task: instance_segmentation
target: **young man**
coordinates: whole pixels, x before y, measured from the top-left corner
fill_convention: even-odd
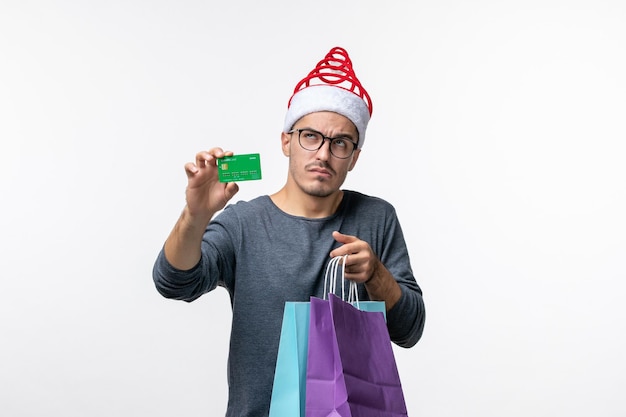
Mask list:
[[[380,300],[386,303],[388,328],[392,341],[402,347],[411,347],[420,339],[425,321],[425,313],[421,290],[414,278],[402,231],[393,206],[384,200],[341,188],[347,175],[358,161],[372,109],[370,97],[357,79],[347,52],[341,48],[333,48],[296,87],[290,100],[281,138],[282,152],[290,160],[286,184],[274,194],[261,196],[250,201],[227,205],[239,189],[237,183],[219,183],[216,159],[233,154],[218,147],[197,154],[195,162],[184,165],[188,180],[185,207],[155,262],[153,277],[158,290],[164,297],[192,301],[221,285],[229,292],[232,306],[232,324],[228,365],[229,398],[226,416],[268,416],[269,407],[284,305],[286,301],[309,301],[311,296],[323,298],[324,272],[330,258],[346,255],[346,278],[358,283],[360,299]]]

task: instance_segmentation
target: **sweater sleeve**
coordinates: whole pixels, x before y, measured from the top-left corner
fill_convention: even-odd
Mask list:
[[[159,253],[153,267],[153,278],[157,291],[162,295],[167,298],[190,302],[220,286],[226,287],[225,281],[230,281],[234,270],[234,254],[231,231],[236,234],[239,229],[239,225],[231,210],[225,210],[209,222],[201,244],[201,258],[195,266],[188,270],[181,270],[176,268],[167,260],[163,246]]]
[[[421,290],[418,288],[410,288],[404,285],[400,284],[402,295],[398,302],[387,312],[387,316],[388,328],[391,340],[398,345],[405,348],[409,348],[415,345],[420,339],[423,332],[425,321],[425,307]]]
[[[399,346],[407,348],[414,346],[421,338],[425,322],[425,307],[421,289],[414,276],[409,253],[401,226],[395,210],[391,205],[387,204],[384,226],[378,233],[379,238],[374,245],[381,260],[386,267],[396,280],[402,291],[401,297],[391,309],[387,312],[388,328],[391,340]]]
[[[171,265],[166,258],[162,248],[158,255],[153,268],[153,278],[157,291],[166,298],[186,301],[190,302],[198,298],[203,294],[216,288],[217,284],[217,280],[212,281],[208,280],[207,275],[203,270],[202,264],[203,260],[201,259],[196,266],[188,270],[180,270]]]

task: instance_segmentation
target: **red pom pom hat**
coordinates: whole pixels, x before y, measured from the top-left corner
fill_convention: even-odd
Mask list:
[[[363,146],[365,139],[365,132],[373,110],[371,100],[367,91],[363,88],[352,67],[352,63],[345,48],[334,47],[328,53],[307,76],[300,81],[296,86],[293,94],[289,101],[283,132],[289,132],[297,121],[304,116],[310,113],[322,111],[330,111],[343,115],[353,122],[359,133],[358,149]]]

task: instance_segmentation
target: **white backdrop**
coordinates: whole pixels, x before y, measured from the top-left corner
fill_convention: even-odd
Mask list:
[[[411,417],[626,416],[625,308],[626,256],[626,127],[626,3],[620,0],[438,1],[253,2],[180,1],[48,1],[2,0],[0,4],[0,413],[4,416],[220,416],[226,404],[226,361],[230,316],[227,293],[220,289],[190,304],[163,299],[154,289],[151,276],[152,262],[184,204],[185,165],[199,150],[218,145],[238,153],[261,152],[264,180],[242,184],[236,200],[274,192],[284,184],[287,162],[280,152],[279,137],[287,101],[296,82],[334,45],[348,49],[357,74],[373,98],[374,112],[363,154],[344,186],[388,199],[397,207],[428,310],[424,338],[412,349],[395,349]]]

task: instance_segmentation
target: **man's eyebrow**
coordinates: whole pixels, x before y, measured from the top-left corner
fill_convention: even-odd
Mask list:
[[[354,135],[350,133],[340,133],[334,136],[328,138],[332,139],[343,139],[347,138],[355,142]],[[303,127],[299,128],[295,128],[294,130],[309,130],[320,134],[326,137],[328,137],[322,133],[322,132],[316,129],[309,127]]]

